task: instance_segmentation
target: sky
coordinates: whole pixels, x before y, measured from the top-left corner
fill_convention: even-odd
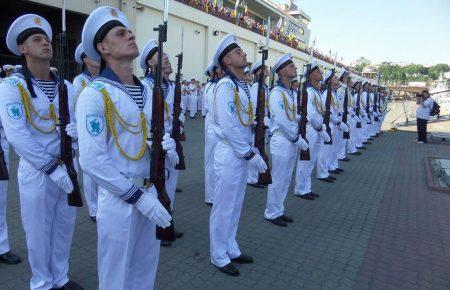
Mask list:
[[[362,0],[297,0],[297,5],[312,18],[309,27],[311,31],[310,43],[316,38],[315,47],[326,54],[337,51],[339,61],[343,56],[343,62],[348,64],[362,56],[375,63],[379,63],[383,61],[400,62],[411,62],[429,66],[439,63],[445,63],[450,64],[450,0],[374,0],[370,1]]]

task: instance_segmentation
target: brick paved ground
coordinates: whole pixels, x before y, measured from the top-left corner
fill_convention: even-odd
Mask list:
[[[321,194],[320,200],[306,201],[290,194],[286,201],[287,212],[295,219],[295,223],[286,228],[278,228],[265,221],[263,215],[266,199],[266,190],[248,188],[238,234],[238,241],[243,252],[253,255],[256,264],[240,266],[241,276],[234,279],[218,272],[209,262],[208,220],[210,208],[204,205],[203,142],[203,120],[187,120],[188,141],[184,144],[189,169],[181,174],[179,183],[184,192],[178,194],[175,201],[175,221],[178,229],[184,232],[186,236],[171,247],[162,249],[156,284],[156,289],[313,289],[324,288],[337,289],[434,288],[439,289],[450,288],[450,195],[427,191],[423,166],[423,156],[450,157],[449,147],[442,145],[422,145],[414,143],[415,134],[407,132],[385,133],[361,156],[353,156],[351,162],[342,165],[345,171],[333,185],[314,180],[314,191]],[[70,267],[70,276],[89,289],[96,289],[96,226],[88,219],[87,208],[79,210],[75,232]],[[26,248],[21,224],[16,180],[10,183],[8,203],[8,216],[10,239],[14,251],[26,259]],[[15,266],[0,265],[0,289],[27,289],[30,272],[28,263]],[[12,172],[17,168],[17,159],[12,162]]]

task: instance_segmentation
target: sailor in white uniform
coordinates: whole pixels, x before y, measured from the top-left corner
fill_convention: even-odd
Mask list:
[[[81,92],[81,91],[91,83],[99,73],[100,67],[100,63],[94,60],[88,58],[84,52],[82,43],[80,43],[77,48],[75,52],[75,59],[78,64],[82,65],[82,73],[78,75],[74,78],[73,83],[77,93],[77,99]],[[98,192],[98,186],[91,177],[83,172],[83,190],[85,198],[86,204],[88,207],[90,217],[93,222],[96,222],[97,206]]]
[[[8,180],[0,180],[0,263],[9,264],[17,264],[21,262],[20,257],[10,251],[10,247],[8,238],[7,215],[7,202],[8,184]],[[8,174],[9,168],[9,144],[6,138],[5,132],[2,124],[0,119],[0,145],[3,151],[4,165],[6,168]],[[0,79],[0,83],[5,79]]]
[[[260,74],[264,74],[264,81],[268,77],[269,73],[268,67],[266,66],[262,69],[262,61],[261,59],[254,63],[249,73],[251,73],[254,77],[254,81],[251,86],[251,98],[255,116],[256,116],[256,112]],[[267,128],[265,132],[265,141],[266,145],[269,144],[270,126],[270,119],[268,116],[269,111],[268,108],[268,104],[269,90],[268,86],[264,82],[263,86],[265,94],[264,124]],[[258,179],[259,175],[257,171],[253,168],[254,169],[249,169],[247,181],[248,185],[258,188],[263,188],[267,186],[258,184]],[[247,72],[246,76],[249,74]],[[253,138],[254,141],[254,135]]]
[[[240,273],[233,263],[253,263],[253,258],[241,253],[236,238],[239,220],[245,194],[248,167],[256,167],[261,174],[266,171],[267,167],[263,159],[252,146],[252,128],[254,117],[249,87],[244,79],[244,69],[247,64],[246,53],[238,46],[235,35],[229,34],[221,40],[214,55],[214,64],[222,67],[225,71],[225,75],[217,84],[215,88],[214,110],[215,118],[214,118],[216,133],[219,140],[214,153],[214,169],[216,173],[215,196],[210,218],[210,244],[211,262],[223,272],[229,275],[236,276]]]
[[[274,73],[278,74],[278,80],[269,97],[269,107],[272,127],[271,128],[272,136],[270,142],[271,166],[272,183],[268,185],[268,190],[266,206],[264,213],[265,219],[277,226],[285,227],[294,221],[291,217],[285,214],[284,201],[287,195],[295,164],[299,156],[299,151],[308,149],[308,143],[299,135],[299,123],[300,117],[297,113],[297,92],[291,88],[291,84],[297,76],[297,68],[293,62],[290,54],[288,53],[279,58],[272,69]]]
[[[99,185],[97,221],[98,241],[98,269],[99,289],[153,289],[159,256],[160,242],[156,239],[155,230],[156,224],[164,228],[170,225],[171,217],[158,200],[155,187],[146,182],[149,172],[150,155],[149,150],[153,142],[148,138],[152,112],[151,92],[133,74],[133,61],[139,54],[134,35],[124,14],[118,9],[105,6],[92,11],[83,28],[82,39],[83,47],[87,57],[101,62],[100,76],[84,89],[79,97],[76,110],[79,134],[80,166]],[[175,141],[166,135],[161,145],[166,152],[175,150]]]
[[[5,79],[6,78],[10,76],[14,73],[14,66],[9,64],[5,64],[6,65],[2,65],[4,66],[2,67],[5,75]]]
[[[173,119],[174,97],[174,84],[170,81],[169,77],[172,72],[172,70],[168,54],[164,53],[162,62],[163,68],[163,72],[162,85],[164,93],[165,110],[164,115],[164,125],[165,133],[172,135]],[[154,73],[156,69],[158,61],[158,41],[150,39],[146,44],[140,57],[140,67],[147,72],[142,81],[143,85],[147,88],[148,92],[153,92],[154,86]],[[165,166],[167,177],[165,184],[167,193],[171,201],[171,209],[173,210],[176,188],[178,180],[179,172],[175,167],[179,164],[179,158],[175,151],[171,151],[170,154],[166,155]],[[162,246],[169,246],[172,244],[168,241],[162,241]],[[183,124],[185,120],[183,114],[180,114],[180,120]],[[180,238],[184,235],[180,232],[176,232],[176,237]]]
[[[8,30],[6,41],[10,51],[24,60],[24,65],[20,71],[0,83],[0,115],[7,138],[20,157],[18,172],[18,180],[20,197],[21,217],[25,233],[28,251],[28,257],[32,274],[30,285],[30,289],[45,289],[67,287],[74,289],[82,289],[77,283],[68,280],[68,262],[77,209],[68,205],[67,194],[72,192],[74,187],[64,165],[59,165],[60,145],[60,136],[57,126],[59,112],[58,77],[50,72],[50,61],[53,55],[51,43],[52,37],[52,29],[46,19],[34,14],[26,14],[16,19]],[[76,97],[75,88],[66,81],[70,119],[74,120],[74,104]],[[70,123],[66,128],[68,134],[76,140],[76,123]]]
[[[312,192],[311,183],[311,175],[318,158],[319,151],[323,143],[330,141],[330,137],[326,131],[323,121],[322,111],[323,111],[320,88],[320,82],[322,81],[323,77],[321,70],[316,61],[313,61],[308,64],[305,76],[306,77],[307,95],[308,99],[307,106],[307,120],[306,139],[308,143],[310,154],[310,160],[299,160],[297,164],[295,188],[295,194],[307,200],[313,200],[319,197],[319,194]],[[327,179],[331,182],[333,181],[328,178],[328,174],[321,177],[317,171],[317,177],[324,180]]]
[[[206,69],[205,73],[210,78],[205,87],[205,105],[206,109],[205,128],[205,142],[204,163],[205,185],[205,203],[211,207],[214,201],[215,186],[214,186],[216,178],[214,168],[214,153],[218,140],[214,128],[215,124],[214,119],[214,90],[216,85],[222,76],[221,68],[211,63]]]
[[[363,109],[361,100],[362,90],[361,86],[362,80],[360,79],[356,79],[353,85],[353,100],[355,115],[355,128],[354,132],[353,137],[354,142],[357,149],[367,149],[363,144],[363,138],[364,140],[363,131],[363,124],[365,113]]]

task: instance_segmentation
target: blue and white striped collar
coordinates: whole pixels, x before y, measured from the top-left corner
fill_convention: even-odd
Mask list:
[[[230,78],[236,86],[236,88],[240,87],[246,94],[249,99],[250,97],[250,91],[248,87],[248,85],[243,79],[242,81],[237,78],[233,73],[227,71],[224,76]]]
[[[116,74],[108,67],[102,71],[102,72],[97,79],[95,80],[104,82],[112,85],[117,87],[126,93],[130,98],[134,100],[127,88],[124,86],[118,78]],[[141,82],[137,77],[133,75],[134,82],[138,85],[141,91],[143,99],[145,105],[147,91],[143,84]]]

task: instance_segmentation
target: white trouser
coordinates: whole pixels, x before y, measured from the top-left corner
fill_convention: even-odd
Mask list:
[[[166,171],[165,172],[166,176],[165,185],[167,194],[170,199],[171,203],[171,208],[173,211],[175,195],[177,183],[178,182],[179,170],[175,169],[170,163],[168,159],[169,158],[165,158],[165,167]]]
[[[329,152],[329,158],[328,169],[330,170],[334,170],[338,168],[339,167],[338,162],[338,150],[340,145],[342,141],[342,131],[338,129],[335,125],[332,125],[332,133],[333,143]]]
[[[338,159],[342,159],[346,157],[346,150],[348,139],[344,139],[343,135],[343,131],[339,130],[340,131],[339,135],[339,139],[340,141],[338,145],[338,151],[337,153]]]
[[[97,213],[97,207],[98,191],[98,187],[94,180],[88,175],[84,173],[83,174],[83,185],[85,200],[88,207],[90,217],[95,217]]]
[[[68,282],[68,271],[69,267],[68,263],[76,215],[76,208],[68,206],[67,194],[63,191],[42,171],[35,168],[21,157],[19,164],[18,173],[18,181],[20,196],[21,212],[21,216],[26,238],[28,253],[28,257],[32,274],[30,285],[30,289],[40,289],[47,290],[51,288],[57,288],[61,287]]]
[[[205,97],[204,95],[201,99],[201,113],[203,117],[205,117],[207,113],[206,107],[205,104],[206,102]]]
[[[156,239],[156,225],[141,213],[132,205],[127,203],[118,197],[112,194],[100,187],[99,191],[97,221],[98,243],[98,269],[99,289],[102,290],[128,290],[153,289],[158,264],[160,247],[160,241]]]
[[[205,202],[210,203],[214,203],[215,188],[214,186],[216,178],[214,168],[214,156],[215,148],[217,144],[218,140],[210,124],[209,125],[208,115],[205,121],[205,144],[204,163],[205,185]]]
[[[188,100],[189,96],[185,94],[182,94],[181,97],[181,102],[180,106],[182,109],[182,114],[185,114],[188,107]]]
[[[333,138],[334,131],[334,127],[330,122],[331,136],[333,144],[325,144],[323,140],[320,143],[317,162],[317,178],[324,178],[328,176],[329,176],[328,170],[330,170],[330,157],[331,157],[335,140]]]
[[[352,118],[349,122],[350,132],[350,139],[347,139],[346,150],[349,153],[354,153],[357,151],[356,144],[357,141],[356,141],[358,134],[357,136],[356,127],[356,123]]]
[[[264,216],[267,219],[274,219],[284,214],[284,203],[290,184],[295,163],[298,158],[298,147],[292,142],[277,132],[272,136],[270,144],[271,160],[272,168],[271,166],[272,183],[268,187],[267,201]]]
[[[7,201],[8,181],[6,180],[4,181],[0,181],[0,255],[10,251],[10,248],[8,239],[7,216]],[[1,132],[2,136],[1,137],[1,145],[3,149],[4,153],[5,161],[9,172],[9,144],[6,140],[4,136],[5,136],[3,130]]]
[[[247,165],[248,161],[235,155],[234,151],[230,145],[226,144],[222,141],[219,141],[216,147],[214,155],[214,170],[216,173],[215,190],[216,194],[210,216],[210,248],[211,262],[215,265],[219,267],[225,266],[231,262],[230,260],[241,255],[236,239],[237,230],[245,194],[247,174]]]
[[[201,111],[202,110],[204,97],[199,95],[198,94],[197,109],[199,111]]]
[[[188,97],[188,108],[190,113],[190,117],[194,117],[196,113],[197,109],[197,95],[195,94],[189,94]]]
[[[318,154],[321,144],[323,144],[323,139],[319,135],[317,131],[308,125],[307,128],[306,137],[308,141],[309,147],[310,156],[310,160],[305,161],[299,160],[297,163],[296,175],[295,188],[295,194],[300,195],[307,194],[312,191],[311,186],[311,175],[318,158]]]

